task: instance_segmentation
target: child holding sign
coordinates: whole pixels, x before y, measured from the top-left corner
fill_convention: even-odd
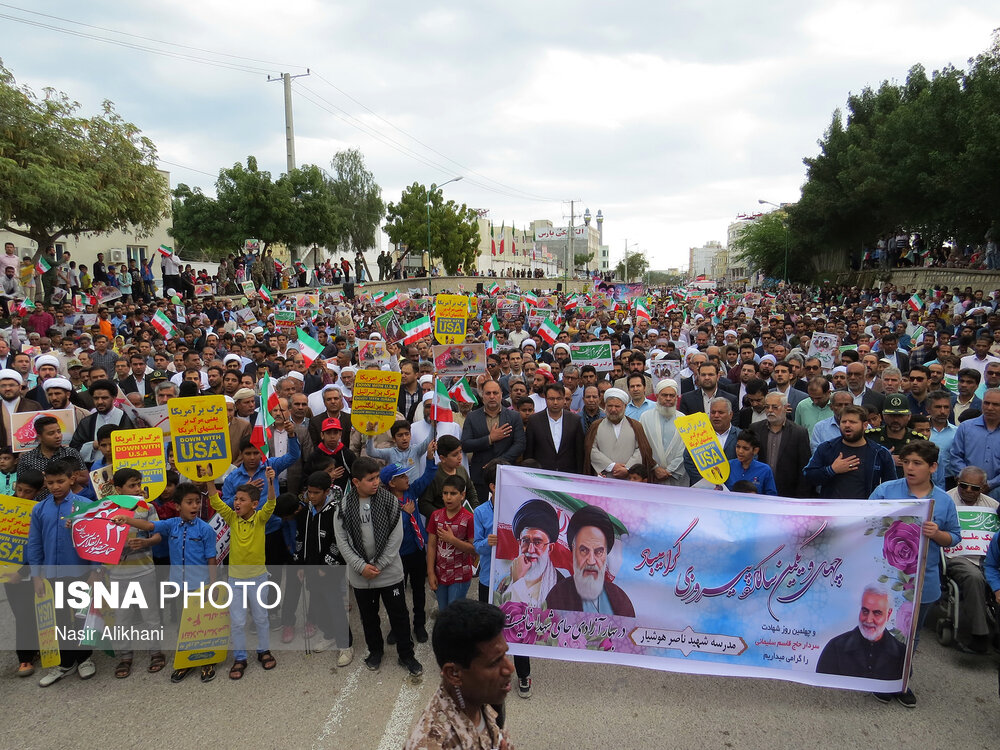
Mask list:
[[[230,584],[238,584],[242,594],[233,598],[230,608],[231,634],[234,652],[234,661],[228,676],[233,680],[240,680],[248,666],[245,627],[248,606],[256,626],[258,642],[257,659],[265,670],[272,670],[277,663],[269,648],[269,614],[261,603],[263,595],[259,588],[269,578],[265,565],[265,528],[276,507],[275,480],[276,472],[273,466],[266,465],[264,472],[268,489],[267,501],[261,509],[257,509],[261,490],[255,485],[247,483],[236,488],[232,508],[225,504],[216,490],[210,497],[211,506],[230,527]]]
[[[130,581],[138,581],[146,602],[157,602],[157,580],[151,551],[162,539],[161,535],[129,529],[129,538],[118,564],[109,567],[109,580],[121,582],[122,588]],[[161,627],[159,608],[154,606],[121,608],[115,611],[115,625],[120,626],[130,625],[136,620],[135,625],[151,632],[159,631]],[[123,468],[116,471],[113,476],[115,494],[143,497],[142,475],[137,469]],[[125,679],[131,674],[133,655],[132,643],[115,643],[116,654],[120,661],[114,672],[116,678]],[[162,651],[158,647],[151,653],[148,672],[157,673],[163,669],[166,662]],[[148,508],[135,507],[135,518],[154,523],[159,520],[156,510],[151,504]]]

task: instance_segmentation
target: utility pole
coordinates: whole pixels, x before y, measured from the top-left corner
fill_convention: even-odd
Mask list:
[[[571,263],[575,264],[573,251],[575,210],[575,201],[570,200],[571,210],[570,214],[567,250],[567,256],[564,271],[564,294],[568,292],[568,268]]]
[[[288,73],[284,73],[277,77],[268,76],[267,82],[282,81],[284,90],[284,112],[285,116],[287,169],[289,173],[296,168],[292,106],[291,84],[292,78],[304,77],[310,75],[309,68],[305,74],[292,75]],[[297,252],[290,247],[290,252],[293,261],[297,259]]]
[[[625,241],[624,262],[624,280],[627,285],[629,280],[628,257],[628,241],[626,237]]]

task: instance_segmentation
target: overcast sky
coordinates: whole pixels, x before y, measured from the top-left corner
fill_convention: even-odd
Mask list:
[[[835,108],[842,107],[849,92],[890,79],[900,80],[917,61],[930,71],[951,62],[959,67],[988,47],[997,18],[995,1],[928,2],[921,0],[742,3],[560,2],[449,3],[220,0],[91,0],[87,3],[18,0],[0,6],[3,62],[23,85],[62,89],[93,113],[105,97],[153,139],[171,179],[211,191],[218,169],[253,155],[276,176],[286,168],[282,84],[266,82],[266,74],[314,72],[293,87],[297,161],[327,167],[336,150],[360,147],[388,202],[414,181],[429,184],[463,174],[464,181],[445,187],[446,197],[488,210],[495,224],[547,219],[564,226],[574,198],[577,213],[602,209],[613,260],[620,258],[626,239],[648,254],[653,269],[687,264],[687,249],[710,240],[726,241],[726,227],[738,213],[759,211],[758,200],[796,201],[805,173],[802,158],[813,154]],[[232,65],[236,70],[79,37],[80,33]],[[71,34],[14,21],[12,17],[69,30]],[[160,40],[205,51],[165,46]]]

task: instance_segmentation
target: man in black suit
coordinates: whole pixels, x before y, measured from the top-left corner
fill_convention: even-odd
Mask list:
[[[353,428],[351,420],[351,415],[343,411],[344,402],[342,392],[338,386],[332,386],[323,391],[323,402],[325,411],[312,417],[309,423],[309,433],[314,445],[318,445],[321,441],[322,425],[327,418],[335,418],[340,421],[342,429],[341,441],[346,445],[350,445],[351,432]]]
[[[580,418],[565,409],[565,387],[558,383],[549,383],[545,389],[546,410],[529,417],[525,433],[526,444],[524,457],[537,460],[543,468],[570,473],[583,474],[584,438]]]
[[[462,449],[469,454],[469,473],[477,492],[482,488],[481,502],[485,502],[489,495],[483,476],[483,467],[492,460],[500,458],[514,463],[521,457],[525,447],[525,436],[520,415],[515,411],[502,407],[502,391],[498,381],[488,380],[482,386],[483,407],[468,413],[462,431]]]
[[[773,390],[764,397],[766,419],[752,424],[749,428],[757,437],[760,442],[758,459],[771,467],[779,497],[800,498],[808,496],[808,488],[804,483],[803,471],[811,456],[808,430],[788,419],[786,396]]]
[[[720,387],[718,382],[720,370],[719,365],[714,362],[702,362],[698,368],[699,388],[684,394],[681,399],[679,409],[683,414],[692,414],[698,412],[709,412],[707,405],[712,398],[721,397],[725,398],[731,403],[733,413],[738,410],[735,395]]]
[[[698,379],[696,374],[701,364],[709,360],[706,354],[699,352],[687,356],[687,367],[692,372],[692,376],[681,378],[681,395],[698,390]]]
[[[877,356],[890,360],[891,366],[897,367],[901,372],[905,373],[909,372],[910,366],[910,359],[908,354],[898,349],[898,336],[894,333],[885,333],[880,340],[880,349]]]
[[[83,419],[78,423],[71,439],[70,447],[80,452],[83,460],[89,464],[93,459],[94,446],[97,430],[102,426],[108,424],[131,429],[134,425],[129,417],[120,409],[114,406],[114,399],[117,394],[118,387],[111,380],[103,379],[91,383],[89,390],[90,394],[93,399],[96,411]]]
[[[146,360],[140,355],[136,354],[131,357],[130,362],[131,374],[123,379],[120,384],[123,393],[127,395],[134,392],[138,392],[144,399],[149,394],[153,393],[153,385],[146,374]]]
[[[885,395],[872,390],[866,386],[866,369],[864,364],[860,362],[853,362],[847,365],[847,378],[848,390],[855,404],[866,407],[873,406],[877,411],[881,412],[884,405]]]

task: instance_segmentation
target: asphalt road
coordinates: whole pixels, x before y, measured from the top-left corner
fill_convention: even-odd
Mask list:
[[[915,709],[877,703],[869,694],[809,687],[779,681],[693,676],[631,668],[533,660],[534,695],[525,701],[513,692],[508,700],[508,728],[515,746],[521,750],[623,748],[856,748],[889,747],[995,749],[1000,725],[996,656],[970,656],[937,645],[932,631],[925,629],[915,662],[914,688],[919,702]],[[266,673],[253,661],[240,683],[227,679],[228,662],[211,684],[201,684],[194,673],[179,685],[168,682],[169,669],[157,675],[145,674],[145,658],[139,659],[130,679],[113,679],[114,659],[96,654],[97,676],[84,682],[74,674],[43,690],[36,680],[13,677],[14,654],[3,654],[0,693],[4,707],[0,749],[108,747],[165,750],[206,746],[372,750],[400,748],[439,682],[429,643],[416,649],[427,674],[414,685],[389,649],[380,672],[371,674],[363,665],[361,648],[350,667],[336,669],[336,653],[306,655],[301,651],[276,651],[277,669]],[[10,618],[8,607],[0,603],[0,619]],[[355,611],[354,634],[361,634]]]

